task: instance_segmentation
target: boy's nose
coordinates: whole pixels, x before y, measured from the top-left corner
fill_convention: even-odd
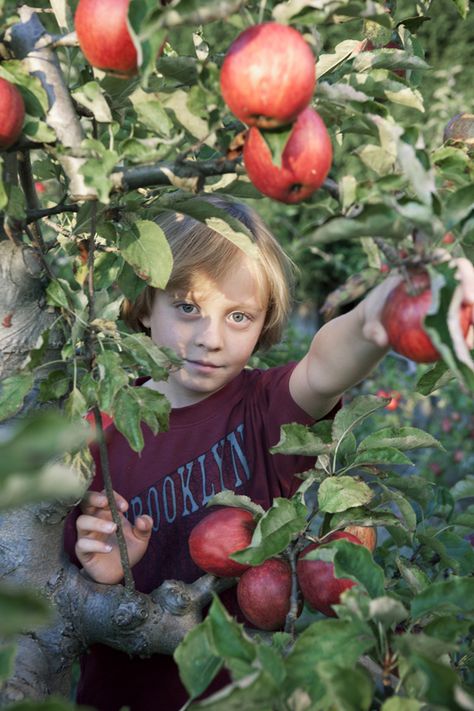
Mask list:
[[[209,350],[218,350],[222,348],[222,332],[219,324],[211,319],[207,318],[201,322],[196,334],[196,344]]]

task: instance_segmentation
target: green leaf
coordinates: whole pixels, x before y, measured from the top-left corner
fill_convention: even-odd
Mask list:
[[[358,466],[393,465],[397,464],[413,466],[413,462],[404,454],[394,447],[387,447],[389,446],[372,449],[367,449],[358,453],[352,461],[351,464],[354,466]]]
[[[252,670],[251,666],[256,656],[256,650],[255,646],[244,633],[243,625],[238,623],[227,611],[217,596],[215,596],[208,615],[214,648],[216,652],[224,661],[227,668],[231,671],[233,678],[241,678],[248,675]]]
[[[325,479],[320,485],[318,495],[318,502],[320,510],[329,513],[334,513],[344,511],[350,508],[363,505],[369,503],[372,499],[374,495],[369,486],[363,482],[349,476],[342,476],[336,477],[332,476]]]
[[[474,210],[474,185],[467,185],[458,189],[449,195],[446,201],[444,217],[444,223],[447,230],[451,230],[464,220],[470,216]]]
[[[232,490],[224,490],[217,493],[208,501],[207,506],[213,506],[215,505],[236,507],[245,509],[258,516],[263,515],[265,511],[263,507],[251,500],[248,496],[235,494]]]
[[[351,621],[335,619],[316,621],[305,629],[298,637],[292,650],[287,657],[287,672],[289,679],[289,686],[293,689],[299,688],[310,689],[314,681],[315,665],[326,660],[337,660],[339,665],[347,669],[355,667],[360,656],[372,648],[376,643],[370,626],[360,621]]]
[[[358,447],[358,453],[364,450],[380,448],[393,447],[403,451],[417,448],[434,447],[444,450],[443,445],[429,433],[415,427],[406,426],[399,428],[389,427],[383,428],[369,435],[361,441]]]
[[[71,419],[76,418],[80,418],[84,416],[87,412],[87,404],[85,398],[77,387],[74,387],[71,391],[66,401],[65,408],[68,415]]]
[[[415,391],[425,396],[429,395],[437,389],[442,387],[454,378],[453,373],[449,370],[447,365],[444,361],[440,360],[434,366],[423,373],[416,384]]]
[[[463,479],[462,479],[455,484],[451,489],[451,493],[454,499],[457,501],[467,498],[471,498],[474,497],[474,475],[468,475]]]
[[[5,420],[15,415],[21,408],[25,398],[33,386],[34,381],[34,377],[32,373],[25,372],[16,374],[8,377],[0,381],[0,420]]]
[[[347,405],[346,405],[337,412],[334,418],[332,429],[333,436],[335,440],[340,440],[372,414],[385,406],[386,402],[375,396],[370,395],[366,396],[357,396]]]
[[[169,137],[173,129],[173,125],[167,113],[163,107],[161,102],[157,100],[153,100],[149,97],[145,100],[142,96],[141,100],[134,101],[134,105],[139,121],[147,127],[152,132],[160,136]]]
[[[345,539],[340,539],[329,544],[337,548],[334,558],[334,569],[337,577],[348,577],[360,583],[367,591],[371,598],[378,598],[383,596],[385,591],[385,579],[383,570],[374,560],[370,551],[364,546],[353,543]]]
[[[171,250],[162,229],[154,222],[147,220],[138,220],[134,225],[120,236],[119,244],[123,258],[135,269],[136,273],[150,285],[156,288],[164,289],[170,276],[173,262]]]
[[[323,684],[326,694],[320,701],[325,705],[318,708],[333,708],[342,711],[369,711],[372,707],[374,684],[368,672],[359,667],[351,668],[340,667],[334,659],[328,659],[317,663],[315,672]]]
[[[0,684],[11,676],[13,672],[14,668],[14,663],[16,655],[17,648],[15,644],[0,644]],[[0,594],[1,597],[1,591]]]
[[[178,666],[180,678],[188,693],[193,698],[199,696],[209,685],[223,666],[223,661],[216,651],[212,641],[211,620],[207,617],[202,623],[191,629],[176,649],[173,655],[174,659]]]
[[[198,703],[194,703],[190,706],[188,711],[229,711],[272,711],[275,701],[279,696],[279,688],[274,684],[271,676],[264,671],[257,670],[245,677],[233,682],[211,696]]]
[[[113,187],[113,183],[111,175],[119,160],[119,156],[115,151],[106,149],[97,141],[90,139],[86,139],[82,142],[82,146],[91,153],[91,157],[87,158],[79,170],[79,173],[84,176],[84,181],[85,185],[96,190],[100,201],[105,204],[108,204],[110,200],[110,192]]]
[[[142,366],[146,374],[151,376],[154,380],[158,381],[167,379],[170,367],[174,366],[178,367],[182,364],[182,360],[168,348],[161,348],[155,344],[149,336],[143,333],[134,333],[124,337],[121,342],[123,348],[130,359],[130,366]]]
[[[295,454],[315,457],[321,454],[328,453],[333,449],[333,445],[331,441],[331,435],[332,421],[328,420],[317,423],[310,427],[295,423],[282,425],[280,432],[280,439],[277,444],[269,449],[272,454]]]
[[[8,586],[4,583],[0,588],[0,633],[5,636],[10,636],[24,630],[29,630],[46,624],[51,620],[52,612],[50,607],[46,601],[38,593],[18,587]]]
[[[75,101],[86,108],[91,111],[95,118],[99,122],[110,123],[112,120],[112,115],[108,103],[104,97],[102,89],[98,82],[94,81],[90,81],[73,90],[72,94]]]
[[[435,582],[416,596],[412,601],[411,606],[411,614],[414,619],[418,619],[428,614],[444,614],[448,612],[460,613],[465,612],[472,613],[474,610],[474,578],[457,577],[453,576],[449,580],[440,582]]]
[[[369,606],[370,616],[373,621],[382,625],[386,630],[408,618],[409,612],[400,601],[385,595],[371,600]]]
[[[467,15],[469,11],[469,0],[452,0],[458,12],[463,19],[466,19]]]
[[[416,565],[403,557],[399,556],[396,560],[397,567],[403,579],[404,579],[411,591],[417,594],[426,589],[431,583],[430,579],[424,571]]]
[[[190,200],[180,200],[173,204],[173,209],[188,215],[193,218],[205,224],[210,228],[229,240],[240,249],[249,257],[257,260],[260,258],[258,249],[250,230],[239,220],[220,207],[205,200],[198,200],[195,196]]]
[[[102,411],[107,412],[111,412],[112,404],[118,391],[123,387],[128,385],[129,379],[127,374],[122,367],[120,358],[117,353],[110,351],[104,351],[97,356],[96,361],[98,368],[99,379],[98,398],[97,404]]]
[[[393,209],[385,205],[366,205],[358,216],[353,218],[339,217],[333,217],[316,229],[312,235],[312,241],[318,245],[337,241],[371,236],[378,237],[382,234],[387,238],[404,238],[408,230],[405,220]]]
[[[414,699],[411,699],[398,696],[394,696],[383,703],[380,711],[420,711],[424,704]]]
[[[140,404],[135,392],[136,388],[128,387],[122,389],[118,392],[114,401],[112,416],[116,427],[124,436],[133,450],[139,452],[143,449],[144,443],[143,435],[141,427],[141,419]]]
[[[281,168],[282,164],[282,155],[292,132],[293,124],[274,130],[259,130],[271,154],[271,161],[276,168]]]
[[[306,527],[307,507],[297,499],[290,500],[278,497],[274,499],[273,504],[258,521],[250,546],[229,556],[238,562],[258,565],[268,558],[277,555],[286,548],[296,533],[300,532]]]
[[[333,53],[319,55],[317,60],[316,69],[318,80],[324,75],[332,72],[354,56],[358,51],[360,47],[360,42],[357,40],[344,40],[335,46]]]

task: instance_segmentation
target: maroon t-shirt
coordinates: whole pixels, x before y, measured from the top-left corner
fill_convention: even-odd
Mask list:
[[[289,392],[289,378],[295,363],[266,370],[245,370],[223,389],[194,405],[171,411],[168,431],[155,435],[144,425],[145,446],[139,455],[131,449],[126,440],[112,425],[106,431],[113,487],[130,502],[129,519],[145,513],[151,515],[154,522],[153,533],[145,557],[132,569],[137,589],[147,594],[168,578],[191,582],[204,573],[190,560],[187,543],[192,528],[211,511],[206,505],[213,495],[225,489],[247,496],[265,508],[270,506],[274,497],[289,497],[301,482],[294,474],[311,468],[315,458],[269,454],[269,448],[280,440],[280,425],[292,422],[310,424],[314,421],[294,403]],[[133,659],[108,647],[95,645],[83,659],[77,701],[104,711],[117,711],[123,706],[129,706],[132,711],[178,711],[188,698],[180,680],[172,656],[156,655],[148,659]],[[66,549],[73,555],[74,535],[70,526],[66,528]],[[96,458],[97,473],[91,488],[101,490],[103,486],[99,463]]]

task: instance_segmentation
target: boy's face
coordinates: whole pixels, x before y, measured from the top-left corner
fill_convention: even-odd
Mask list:
[[[195,275],[192,288],[188,292],[156,291],[150,316],[143,320],[144,326],[151,328],[151,337],[157,345],[170,347],[183,358],[182,368],[171,373],[167,381],[149,385],[166,395],[173,407],[181,407],[198,402],[223,387],[239,374],[247,363],[256,345],[265,321],[267,301],[255,276],[254,265],[245,255],[229,272],[227,276],[216,282],[200,272]]]

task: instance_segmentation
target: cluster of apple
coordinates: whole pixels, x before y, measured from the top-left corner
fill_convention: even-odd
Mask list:
[[[332,144],[322,117],[310,106],[316,83],[315,59],[312,50],[299,32],[292,27],[273,22],[254,25],[242,32],[230,46],[223,61],[220,77],[222,96],[233,114],[249,127],[245,140],[243,152],[244,165],[251,181],[264,195],[286,203],[296,203],[306,198],[324,183],[332,162]],[[289,131],[289,136],[275,162],[267,141],[268,132]]]
[[[243,508],[224,507],[213,512],[201,520],[192,531],[189,538],[189,550],[192,560],[205,572],[218,576],[238,578],[237,589],[237,598],[240,609],[248,621],[260,629],[270,631],[283,629],[291,602],[292,578],[290,563],[283,557],[273,557],[256,566],[245,565],[231,559],[230,555],[249,546],[257,523],[251,512]],[[297,580],[303,597],[310,607],[328,616],[336,616],[332,606],[339,603],[341,594],[355,584],[351,579],[335,577],[333,563],[309,559],[305,556],[320,545],[342,538],[374,550],[376,543],[376,531],[373,527],[353,526],[341,531],[332,532],[321,541],[308,544],[299,555],[297,562]]]
[[[0,150],[5,150],[14,144],[18,139],[22,131],[25,114],[25,108],[23,98],[18,88],[13,84],[4,78],[0,78]]]

